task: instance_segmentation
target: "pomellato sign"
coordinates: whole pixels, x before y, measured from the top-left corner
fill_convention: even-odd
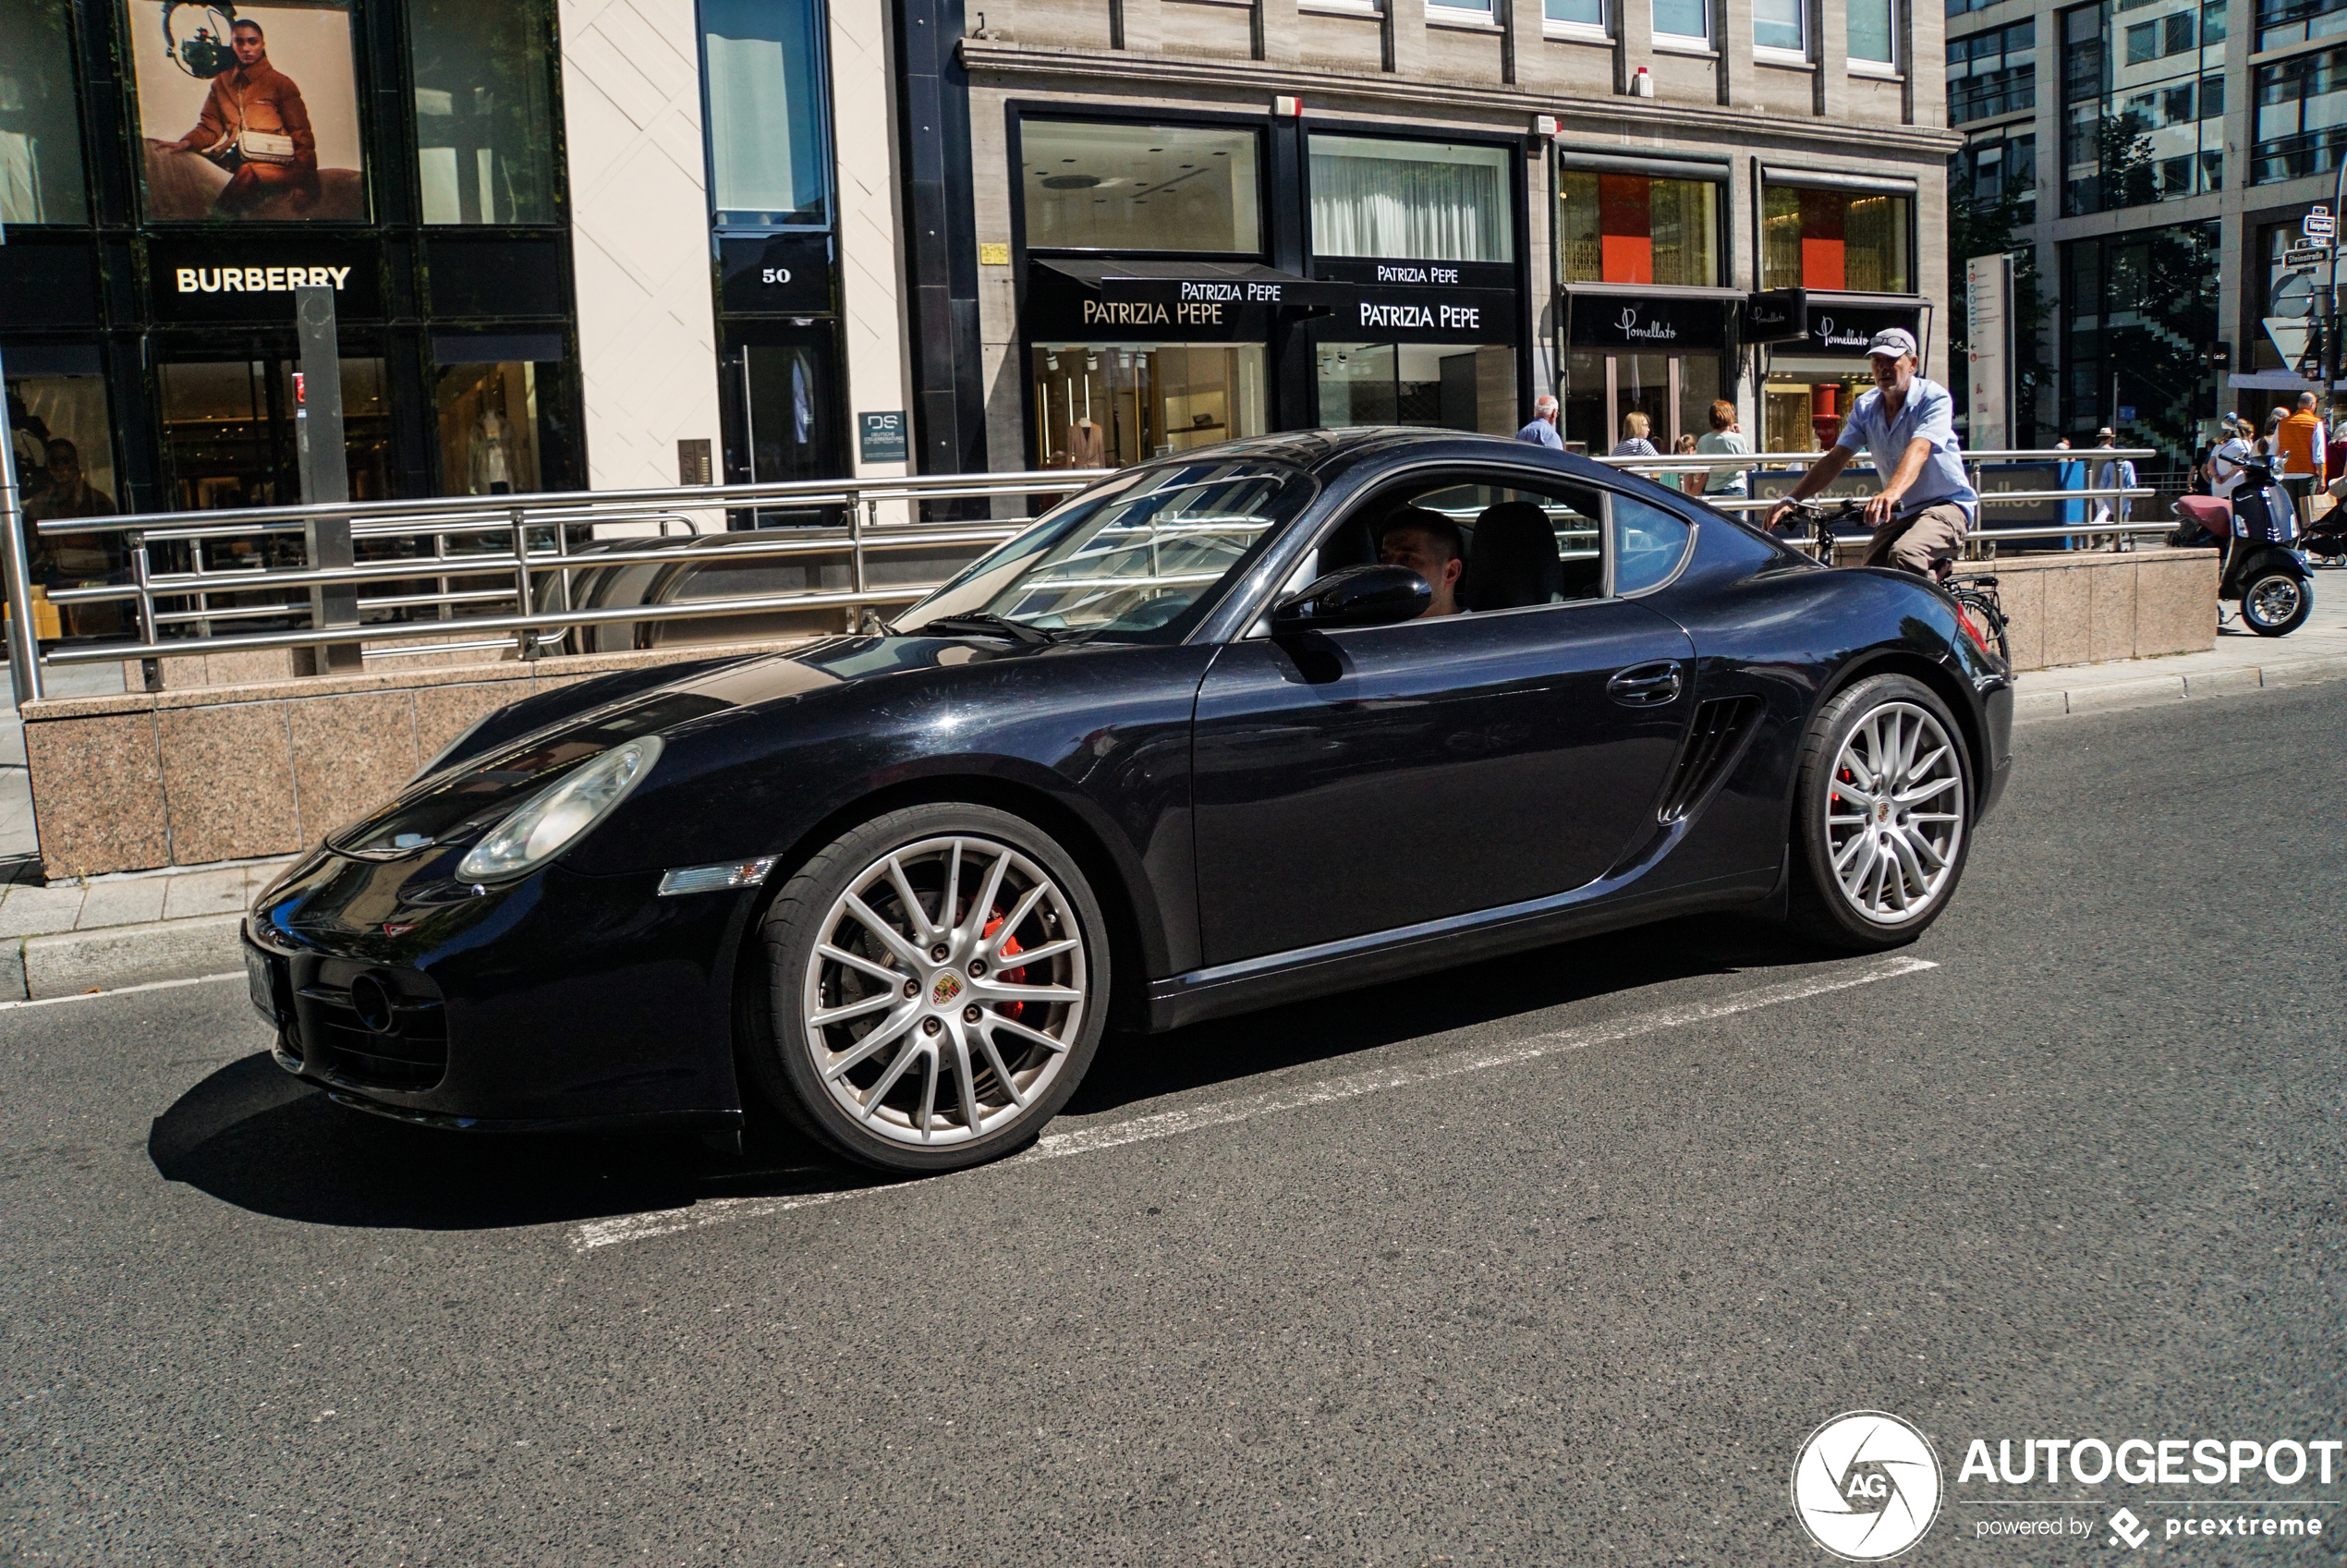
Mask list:
[[[1628,348],[1663,352],[1718,349],[1723,346],[1728,317],[1740,302],[1731,298],[1609,295],[1575,293],[1568,299],[1568,343],[1572,347]]]

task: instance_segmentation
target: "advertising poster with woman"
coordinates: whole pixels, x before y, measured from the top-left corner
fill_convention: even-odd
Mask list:
[[[345,0],[128,0],[149,218],[155,221],[361,222],[368,218],[349,8]]]

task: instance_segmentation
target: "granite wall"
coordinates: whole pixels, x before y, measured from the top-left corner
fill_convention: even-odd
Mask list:
[[[2069,552],[2005,558],[1964,569],[1991,572],[1999,578],[1999,597],[2010,621],[2008,637],[2017,670],[2210,650],[2216,642],[2218,564],[2213,549],[2161,549],[2126,553]]]
[[[772,649],[767,643],[389,670],[355,675],[277,680],[39,701],[24,708],[26,750],[44,870],[50,879],[275,856],[299,851],[387,798],[480,713],[609,670]]]

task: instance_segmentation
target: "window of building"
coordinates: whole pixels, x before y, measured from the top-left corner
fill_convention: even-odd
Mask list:
[[[2129,6],[2084,6],[2063,13],[2063,211],[2076,215],[2169,200],[2221,188],[2223,167],[2221,65],[2223,36],[2221,7],[2206,6],[2201,0],[2147,0]],[[2213,93],[2205,90],[2213,78],[2220,81]]]
[[[1492,0],[1425,0],[1429,16],[1441,17],[1443,13],[1462,14],[1475,19],[1489,21],[1491,16]]]
[[[1806,0],[1753,0],[1753,42],[1757,56],[1807,60],[1807,42],[1806,30]]]
[[[484,6],[470,0],[408,0],[408,28],[415,82],[414,103],[422,221],[430,225],[460,224],[526,225],[558,221],[555,176],[556,119],[553,103],[553,23],[550,6],[538,3]]]
[[[1770,185],[1765,188],[1763,201],[1763,288],[1794,287],[1875,293],[1907,293],[1911,290],[1912,197],[1905,194]]]
[[[2347,149],[2347,46],[2305,54],[2256,69],[2252,183],[2261,183],[2329,172],[2339,167],[2342,147]]]
[[[825,226],[831,222],[827,100],[822,48],[822,9],[818,0],[701,0],[700,14],[711,206],[718,227]]]
[[[2216,405],[2216,375],[2202,348],[2219,335],[2216,291],[2207,285],[2218,270],[2219,224],[2214,219],[2071,242],[2061,247],[2059,321],[2065,373],[2060,416],[2064,432],[2083,447],[2101,423],[2120,424],[2117,409],[2133,409],[2133,420],[2122,430],[2133,444],[2158,445],[2181,458],[2191,451],[2200,422]]]
[[[1550,31],[1602,33],[1608,32],[1608,19],[1605,0],[1543,0],[1543,17]]]
[[[1710,41],[1710,0],[1652,0],[1652,32],[1663,43],[1709,48]]]
[[[2258,226],[2251,264],[2244,272],[2244,289],[2251,294],[2245,313],[2250,328],[2245,334],[2237,355],[2239,369],[2255,371],[2296,369],[2284,361],[2281,352],[2263,326],[2265,318],[2281,313],[2276,310],[2279,288],[2285,278],[2307,269],[2285,264],[2285,252],[2304,243],[2297,218]],[[2294,309],[2305,310],[2310,302],[2303,298]],[[2314,281],[2318,284],[2328,280],[2318,269]]]
[[[441,490],[449,494],[527,493],[542,489],[539,359],[466,359],[467,353],[525,353],[557,360],[562,353],[560,334],[547,334],[541,344],[523,334],[509,339],[435,337],[434,398],[441,448]]]
[[[92,346],[16,348],[7,355],[6,392],[8,422],[34,582],[43,588],[78,586],[103,580],[124,564],[121,540],[103,535],[43,539],[29,526],[45,520],[111,516],[121,510],[106,391],[98,351]],[[119,604],[60,606],[62,630],[67,635],[115,635],[124,628]]]
[[[1895,65],[1893,6],[1891,0],[1848,0],[1846,10],[1846,54],[1852,63],[1888,66]]]
[[[1564,169],[1559,173],[1559,263],[1561,283],[1599,282],[1715,286],[1723,281],[1719,217],[1721,186],[1714,182]]]
[[[2347,0],[2262,0],[2257,8],[2256,47],[2258,52],[2347,31]],[[2212,6],[2211,16],[2221,20],[2221,10]]]
[[[1952,38],[1947,43],[1950,121],[1956,126],[2035,107],[2035,18],[2026,18],[2004,28]]]
[[[1261,251],[1257,132],[1248,129],[1028,119],[1020,125],[1026,243],[1031,248],[1256,253]]]
[[[1314,253],[1325,256],[1505,262],[1513,259],[1512,174],[1518,158],[1505,148],[1402,141],[1315,134],[1310,140],[1311,218]]]
[[[1721,357],[1716,353],[1638,353],[1575,348],[1565,355],[1564,390],[1561,398],[1561,433],[1570,450],[1599,456],[1609,453],[1624,436],[1626,416],[1636,412],[1647,419],[1650,440],[1660,451],[1674,451],[1681,435],[1700,435],[1709,430],[1709,408],[1721,394]]]
[[[1961,199],[1987,207],[2012,197],[2021,204],[2016,222],[2034,222],[2036,137],[2032,134],[1971,143],[1958,154],[1956,191]]]
[[[1267,406],[1263,345],[1254,344],[1061,343],[1031,347],[1039,468],[1120,467],[1266,432]]]
[[[68,4],[64,0],[0,0],[0,36],[10,41],[0,64],[0,224],[86,223],[89,210],[80,152]]]
[[[1518,428],[1515,350],[1506,346],[1342,343],[1321,342],[1316,348],[1319,424],[1328,427],[1408,425],[1512,436]]]

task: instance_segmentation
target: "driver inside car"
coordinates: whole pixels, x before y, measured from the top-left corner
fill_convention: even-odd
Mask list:
[[[1465,544],[1461,529],[1450,518],[1425,507],[1405,507],[1392,515],[1380,532],[1380,564],[1405,565],[1425,579],[1432,589],[1432,599],[1419,618],[1457,614],[1462,608],[1455,595],[1465,568]]]

